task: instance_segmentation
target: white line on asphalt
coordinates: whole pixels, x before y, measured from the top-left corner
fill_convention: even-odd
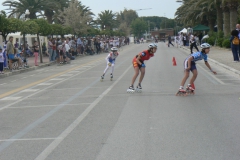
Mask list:
[[[19,109],[30,108],[34,108],[49,107],[55,107],[59,105],[42,105],[40,106],[31,106],[17,107],[9,107],[9,109]],[[89,105],[92,103],[80,103],[78,104],[67,104],[64,106],[76,106],[85,105]]]
[[[2,83],[4,84],[0,84],[0,85],[4,85],[8,83]]]
[[[39,90],[40,89],[26,89],[24,90],[20,91],[22,92],[35,92]]]
[[[50,79],[49,81],[53,80],[57,81],[65,79],[63,78],[52,78],[54,79]]]
[[[37,84],[40,85],[51,85],[53,83],[39,83],[41,84]]]
[[[21,98],[22,97],[7,97],[0,99],[1,100],[17,100]]]
[[[24,79],[28,77],[23,77],[20,79]]]
[[[47,158],[49,154],[51,154],[56,147],[74,130],[81,122],[91,111],[102,99],[105,95],[107,95],[110,90],[118,83],[129,70],[131,67],[132,69],[132,65],[130,65],[126,71],[125,69],[125,71],[115,82],[100,95],[91,105],[89,105],[83,113],[67,128],[56,138],[63,138],[61,139],[57,139],[52,142],[35,160],[43,160]]]
[[[17,80],[14,80],[10,82],[15,82]]]
[[[10,139],[0,140],[0,142],[13,141],[30,141],[43,140],[51,140],[62,139],[60,138],[33,138],[29,139]]]
[[[35,76],[35,74],[31,75],[29,76]]]
[[[26,99],[39,93],[46,90],[47,89],[51,88],[52,87],[68,80],[81,74],[91,69],[92,68],[89,68],[85,70],[79,73],[78,73],[71,77],[68,77],[61,81],[55,83],[50,86],[47,87],[34,93],[27,96],[26,96],[20,100],[18,100],[1,108],[0,107],[0,111],[1,111],[13,105],[18,103],[18,102]],[[20,92],[17,94],[11,95],[13,96],[18,95],[20,93],[22,92]]]
[[[71,76],[74,74],[64,74],[59,76],[61,77],[68,76],[66,77]]]

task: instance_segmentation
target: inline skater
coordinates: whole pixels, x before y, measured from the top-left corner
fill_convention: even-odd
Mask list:
[[[140,53],[134,57],[132,61],[135,73],[132,79],[132,82],[127,91],[128,92],[133,92],[135,91],[134,87],[134,83],[139,74],[139,70],[141,72],[140,79],[139,77],[139,82],[137,88],[138,90],[142,90],[141,83],[144,77],[145,71],[145,67],[146,67],[144,63],[145,60],[149,60],[150,58],[154,56],[154,54],[157,50],[157,45],[154,43],[152,43],[148,45],[148,50],[145,50]]]
[[[185,59],[184,64],[184,73],[185,73],[181,83],[181,85],[176,95],[179,95],[184,94],[189,91],[190,93],[194,93],[194,88],[190,85],[196,80],[198,72],[197,73],[196,63],[194,62],[204,59],[205,63],[205,64],[213,74],[218,74],[214,71],[213,71],[207,60],[208,56],[206,55],[209,53],[210,49],[211,46],[207,43],[203,43],[201,46],[202,50],[200,52],[196,52],[192,54],[188,57]],[[191,78],[189,83],[186,88],[186,90],[184,90],[184,85],[189,76],[189,74],[190,70],[193,74],[192,78]]]
[[[113,78],[113,73],[114,69],[115,61],[119,54],[117,51],[118,51],[118,48],[116,47],[112,47],[111,50],[112,52],[108,54],[107,58],[106,56],[107,65],[102,76],[101,77],[101,82],[104,78],[105,74],[109,68],[110,67],[112,68],[111,75],[110,73],[111,77],[111,81]]]

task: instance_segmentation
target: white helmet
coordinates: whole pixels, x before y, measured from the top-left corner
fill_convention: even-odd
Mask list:
[[[153,48],[157,48],[157,45],[154,43],[152,43],[148,45],[149,50],[150,49]]]
[[[207,43],[203,43],[202,45],[201,43],[201,48],[203,49],[212,47],[211,46],[211,45]]]
[[[111,51],[118,51],[118,48],[117,47],[113,47],[112,46]]]

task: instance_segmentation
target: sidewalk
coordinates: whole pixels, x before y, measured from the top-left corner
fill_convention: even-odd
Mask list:
[[[38,57],[38,66],[35,66],[34,57],[35,56],[30,56],[32,57],[28,57],[28,64],[29,68],[24,68],[17,70],[13,70],[13,72],[8,71],[10,70],[6,70],[5,69],[4,74],[0,74],[0,78],[6,77],[9,76],[16,74],[22,73],[25,72],[32,70],[33,70],[44,67],[49,66],[50,64],[54,64],[56,62],[52,62],[50,63],[49,61],[49,57],[45,56],[43,56],[43,63],[40,63],[40,57]]]
[[[240,77],[240,61],[239,63],[235,62],[233,62],[233,57],[231,49],[228,49],[216,47],[211,47],[210,52],[208,55],[210,63],[214,63],[220,66],[233,72],[234,73],[239,75]],[[185,47],[181,47],[181,49],[185,49],[190,55],[190,48],[186,46]],[[198,47],[200,51],[200,46],[198,46]],[[196,51],[194,48],[193,52]]]

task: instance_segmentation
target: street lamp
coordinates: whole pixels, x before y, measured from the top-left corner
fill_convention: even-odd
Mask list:
[[[25,60],[26,58],[26,46],[25,33],[23,33],[23,39],[24,43],[22,44],[24,44],[23,48]],[[25,21],[30,19],[29,18],[30,13],[28,9],[27,9],[25,13]]]

